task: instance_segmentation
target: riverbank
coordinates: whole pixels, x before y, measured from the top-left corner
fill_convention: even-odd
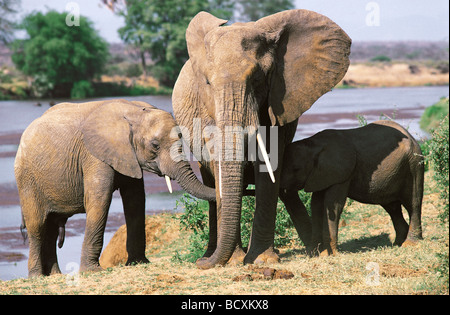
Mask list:
[[[443,86],[449,85],[449,80],[448,63],[441,67],[442,63],[435,63],[427,61],[419,61],[415,62],[357,62],[350,64],[348,71],[336,88],[387,87]],[[122,75],[102,75],[100,79],[92,82],[94,94],[90,97],[121,96],[156,95],[171,95],[172,89],[160,86],[157,80],[150,76],[145,76],[129,77]],[[28,99],[32,97],[32,89],[30,83],[26,77],[13,72],[14,74],[6,80],[0,80],[0,100],[13,100]],[[0,76],[7,77],[12,70],[5,68],[0,68]],[[51,99],[50,103],[55,103]]]
[[[427,63],[382,62],[369,62],[361,63],[351,64],[345,76],[338,86],[342,88],[355,87],[399,87],[422,86],[449,85],[449,81],[448,64],[446,68],[439,68],[438,66]]]

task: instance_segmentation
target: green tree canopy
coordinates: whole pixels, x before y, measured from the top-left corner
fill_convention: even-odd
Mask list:
[[[27,38],[14,41],[12,45],[13,54],[12,59],[18,69],[25,74],[33,77],[35,90],[40,97],[47,92],[51,93],[55,96],[68,96],[75,82],[90,80],[101,73],[108,56],[108,44],[102,39],[94,28],[92,22],[83,16],[79,17],[79,25],[67,26],[66,21],[67,13],[59,13],[55,11],[50,11],[45,14],[36,11],[25,17],[19,27],[27,32]]]
[[[6,43],[10,42],[13,37],[14,23],[11,19],[11,15],[17,13],[20,4],[20,0],[0,0],[0,42]]]
[[[231,17],[231,11],[232,1],[228,0],[216,0],[213,2],[206,0],[168,0],[164,1],[154,0],[127,0],[125,6],[121,6],[116,12],[125,17],[125,26],[118,30],[123,41],[140,49],[142,65],[145,71],[146,65],[145,56],[145,52],[148,52],[152,61],[151,72],[161,83],[167,86],[173,86],[180,70],[183,65],[188,58],[187,49],[185,39],[185,31],[191,19],[199,12],[205,10],[227,17]]]
[[[236,20],[243,21],[241,22],[255,21],[263,17],[285,10],[294,9],[294,5],[293,0],[236,0],[236,10],[235,14]]]

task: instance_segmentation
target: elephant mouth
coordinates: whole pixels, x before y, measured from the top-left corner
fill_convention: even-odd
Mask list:
[[[148,162],[141,168],[144,170],[148,172],[154,173],[160,177],[166,176],[160,171],[160,170],[156,162]]]

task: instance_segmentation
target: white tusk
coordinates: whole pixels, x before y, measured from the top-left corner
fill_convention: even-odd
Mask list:
[[[165,176],[166,184],[167,184],[169,192],[172,193],[172,187],[170,178],[166,175]]]
[[[221,162],[219,159],[219,190],[220,198],[222,198],[222,179],[221,166]]]
[[[260,149],[263,155],[264,160],[268,171],[271,179],[274,184],[275,182],[275,180],[272,167],[263,141],[259,132],[257,134],[257,141]]]

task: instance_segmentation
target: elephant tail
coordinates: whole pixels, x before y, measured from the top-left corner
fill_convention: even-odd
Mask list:
[[[24,245],[28,237],[28,234],[27,233],[25,220],[22,212],[22,221],[20,227],[20,231],[23,238],[24,243]]]
[[[62,248],[62,247],[64,243],[65,237],[65,224],[67,220],[68,219],[60,219],[62,220],[58,220],[58,248]]]

